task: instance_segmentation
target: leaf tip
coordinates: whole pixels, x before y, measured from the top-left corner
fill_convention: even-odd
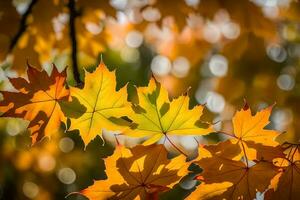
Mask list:
[[[190,85],[183,94],[184,96],[188,96],[190,91],[192,87]]]
[[[269,106],[270,111],[271,110],[275,107],[277,102],[274,102],[273,104]]]
[[[244,103],[243,110],[245,111],[249,109],[249,106],[247,101],[244,97]]]

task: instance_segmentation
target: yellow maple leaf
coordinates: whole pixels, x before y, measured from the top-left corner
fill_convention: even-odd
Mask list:
[[[128,116],[133,122],[131,129],[127,129],[123,134],[134,137],[151,137],[143,143],[147,145],[155,143],[164,136],[169,140],[168,135],[204,135],[212,132],[212,127],[206,124],[208,127],[201,127],[200,119],[204,107],[200,105],[195,106],[193,109],[189,109],[189,98],[187,95],[183,95],[171,101],[169,99],[167,90],[152,78],[149,83],[148,87],[143,87],[137,88],[138,98],[139,104],[133,106],[134,113]]]
[[[131,111],[130,107],[131,105],[127,100],[127,94],[126,87],[121,88],[119,91],[116,91],[116,80],[115,73],[110,71],[106,68],[105,64],[101,62],[94,72],[90,73],[86,71],[85,74],[85,81],[84,86],[82,89],[74,87],[70,87],[70,93],[72,98],[72,102],[78,102],[77,104],[71,103],[64,104],[65,114],[70,118],[71,124],[69,130],[79,130],[85,146],[98,135],[102,136],[102,129],[112,130],[116,131],[125,128],[119,125],[116,121],[120,123],[126,123],[126,121],[121,119],[120,117],[129,115]]]
[[[40,140],[45,136],[49,137],[59,131],[60,123],[65,121],[65,116],[61,110],[60,101],[68,99],[69,91],[65,87],[66,71],[59,73],[54,65],[50,76],[44,71],[39,71],[29,65],[27,71],[29,81],[23,78],[13,78],[9,80],[18,92],[13,92],[3,91],[1,92],[4,98],[4,100],[0,102],[0,111],[3,112],[2,117],[18,117],[30,121],[29,128],[31,132],[32,144]]]
[[[167,152],[163,145],[156,145],[144,146],[140,145],[130,149],[118,145],[112,156],[105,159],[107,179],[95,181],[93,185],[79,192],[91,200],[112,199],[144,199],[157,197],[158,193],[169,190],[171,188],[180,181],[183,176],[187,175],[188,171],[189,162],[185,162],[185,156],[181,155],[170,160],[167,157]]]

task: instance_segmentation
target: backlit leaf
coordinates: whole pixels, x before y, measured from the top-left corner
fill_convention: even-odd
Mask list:
[[[181,178],[187,174],[189,163],[185,161],[185,157],[181,155],[170,160],[167,157],[167,152],[163,145],[140,146],[142,145],[129,149],[119,146],[116,149],[113,155],[105,160],[107,179],[95,181],[93,185],[79,192],[91,200],[112,199],[153,199],[157,198],[158,193],[168,190],[181,180]]]
[[[70,87],[70,91],[72,99],[78,102],[80,105],[70,103],[64,106],[64,110],[68,110],[71,112],[65,111],[66,115],[70,118],[71,122],[70,130],[79,130],[85,146],[98,135],[102,136],[102,129],[113,130],[120,130],[125,127],[119,125],[127,122],[119,117],[128,115],[131,111],[129,102],[127,102],[127,94],[126,87],[121,88],[119,91],[116,91],[116,82],[115,73],[109,71],[103,63],[101,63],[94,72],[90,73],[86,71],[84,87],[82,89],[74,87]],[[76,111],[77,116],[73,116]],[[71,114],[73,110],[73,114],[71,117]]]
[[[150,137],[144,144],[152,144],[156,142],[160,139],[165,136],[168,138],[169,135],[204,135],[212,132],[212,127],[206,123],[201,123],[200,119],[204,107],[202,105],[198,105],[191,109],[189,109],[189,98],[187,95],[183,95],[171,101],[169,99],[167,90],[152,78],[149,83],[148,87],[143,87],[137,88],[139,104],[133,107],[134,109],[134,113],[128,117],[134,122],[130,130],[126,130],[123,134],[134,137]]]
[[[28,65],[27,73],[28,77],[28,81],[22,77],[9,79],[11,83],[18,92],[13,92],[3,91],[1,92],[4,98],[4,100],[0,102],[0,111],[3,112],[2,117],[13,117],[22,118],[29,121],[29,128],[31,132],[32,144],[40,140],[45,136],[49,137],[59,131],[60,123],[65,121],[65,117],[60,107],[59,103],[63,100],[67,100],[69,95],[69,90],[65,89],[66,71],[59,73],[54,65],[50,76],[44,71],[39,71]]]

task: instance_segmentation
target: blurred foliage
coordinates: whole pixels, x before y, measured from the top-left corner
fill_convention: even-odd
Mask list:
[[[147,84],[152,73],[169,91],[172,96],[179,96],[191,86],[189,93],[193,105],[198,103],[207,105],[206,116],[215,122],[215,129],[231,132],[232,128],[229,120],[245,98],[256,110],[276,102],[276,106],[273,113],[271,126],[283,133],[277,140],[299,143],[300,115],[299,69],[300,65],[300,3],[296,0],[175,0],[171,1],[151,0],[0,0],[0,66],[1,90],[14,90],[6,77],[25,76],[26,62],[49,71],[53,62],[61,71],[67,66],[68,80],[71,85],[81,85],[76,78],[78,70],[81,82],[84,76],[83,69],[92,70],[102,58],[110,70],[116,69],[118,89],[129,82],[130,95],[135,90],[134,85],[143,86]],[[61,133],[60,137],[42,141],[31,148],[25,121],[1,118],[0,151],[0,199],[62,199],[70,192],[77,191],[92,184],[92,180],[105,177],[102,157],[112,154],[112,147],[109,141],[103,146],[100,138],[95,139],[83,152],[84,145],[78,134]],[[165,199],[183,196],[190,191],[178,186],[172,191],[165,194]],[[64,173],[76,178],[70,183],[62,178]],[[73,146],[69,152],[58,144],[65,143]],[[200,138],[207,142],[218,140],[218,137]],[[77,195],[70,195],[67,199],[84,199]]]

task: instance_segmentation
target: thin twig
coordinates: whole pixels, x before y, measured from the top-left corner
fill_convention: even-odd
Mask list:
[[[199,141],[195,138],[197,137],[193,137],[195,141],[196,141],[198,146],[200,145]]]
[[[76,4],[75,0],[69,0],[68,4],[68,8],[70,13],[69,26],[69,31],[71,43],[72,49],[71,55],[73,70],[73,74],[74,78],[77,83],[77,84],[81,84],[82,82],[80,78],[80,75],[78,67],[77,52],[77,48],[76,31],[75,22],[76,18],[78,15],[78,13],[76,9]]]
[[[120,146],[120,143],[117,137],[119,135],[115,134],[114,135],[116,142],[117,146]]]
[[[9,48],[8,52],[10,53],[16,45],[19,40],[24,32],[25,32],[28,26],[27,21],[28,18],[31,13],[34,6],[38,1],[39,0],[32,0],[30,4],[29,4],[27,9],[21,17],[20,24],[18,31],[14,37],[12,39]]]
[[[232,134],[228,133],[227,133],[223,131],[218,131],[216,132],[222,134],[235,138],[236,138],[238,137]]]

